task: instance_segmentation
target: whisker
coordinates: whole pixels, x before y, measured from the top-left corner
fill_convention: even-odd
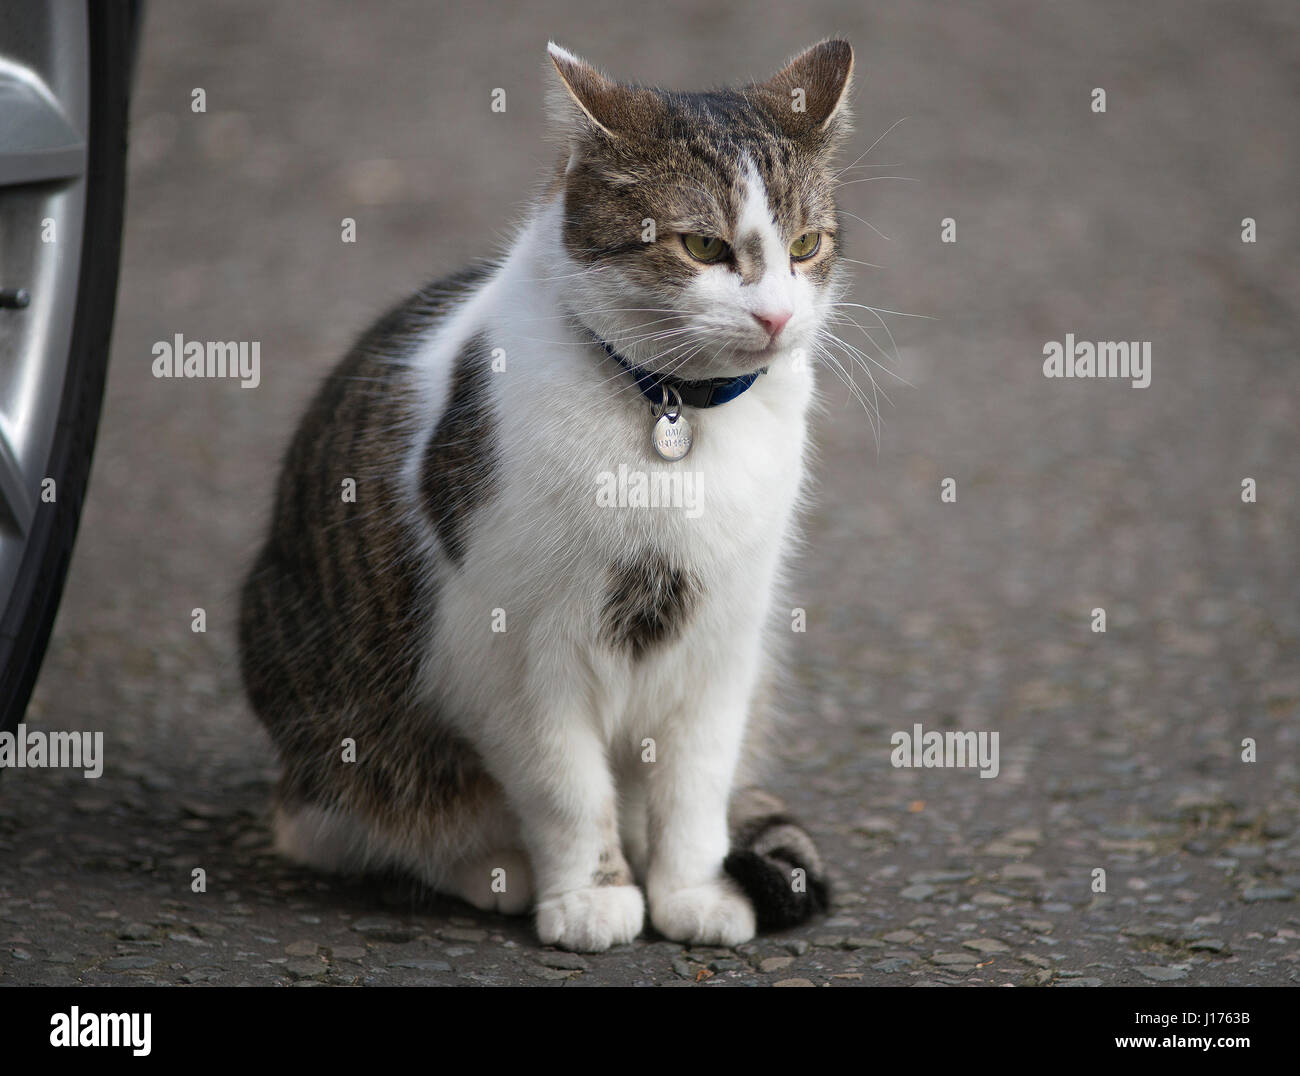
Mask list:
[[[849,165],[835,173],[833,178],[837,177],[849,168],[853,167],[873,150],[876,145],[891,133],[898,126],[909,117],[902,117],[893,124],[872,142],[865,151],[861,154]]]
[[[840,208],[839,212],[844,215],[860,222],[870,228],[885,241],[893,242],[892,238],[886,235],[878,229],[875,225],[861,217]]]

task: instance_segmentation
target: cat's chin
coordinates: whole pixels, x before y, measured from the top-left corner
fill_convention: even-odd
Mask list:
[[[791,346],[783,343],[769,345],[760,349],[736,348],[730,349],[726,357],[725,368],[721,373],[709,376],[740,376],[756,372],[767,367],[780,358],[791,353]]]
[[[785,344],[771,344],[760,349],[743,351],[738,356],[754,367],[765,365],[772,360],[786,353],[790,350]]]
[[[768,367],[790,349],[777,347],[754,350],[732,348],[714,357],[707,363],[697,361],[680,365],[673,365],[671,361],[660,368],[655,364],[647,364],[645,368],[654,373],[668,373],[679,380],[690,381],[738,377],[756,373]]]

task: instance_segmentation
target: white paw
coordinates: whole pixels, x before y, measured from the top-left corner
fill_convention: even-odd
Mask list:
[[[744,943],[754,937],[756,928],[755,913],[749,900],[731,880],[725,878],[708,884],[667,891],[651,897],[650,906],[651,921],[657,930],[667,938],[674,941],[730,947]]]
[[[536,924],[539,937],[544,944],[581,952],[599,952],[616,945],[631,942],[641,931],[644,919],[644,899],[639,888],[632,886],[604,886],[579,889],[540,901],[537,906]]]

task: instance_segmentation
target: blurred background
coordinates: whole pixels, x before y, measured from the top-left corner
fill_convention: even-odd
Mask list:
[[[1300,928],[1300,646],[1300,397],[1297,375],[1300,10],[1294,3],[839,2],[698,4],[236,2],[149,6],[135,94],[122,284],[102,430],[74,564],[28,723],[106,733],[106,775],[15,770],[0,788],[0,978],[20,982],[702,982],[1122,984],[1297,982]],[[893,313],[878,444],[866,412],[824,371],[815,497],[795,596],[809,627],[795,642],[787,758],[772,781],[823,842],[841,897],[828,921],[724,955],[655,941],[585,960],[538,951],[526,924],[490,918],[400,884],[322,880],[271,858],[263,814],[275,762],[242,697],[234,660],[235,591],[264,531],[278,459],[311,390],[373,316],[420,283],[501,248],[552,161],[541,114],[550,37],[620,78],[686,89],[767,77],[794,51],[834,33],[856,48],[855,131],[843,163],[868,150],[841,197],[856,265],[853,301]],[[190,339],[261,341],[261,386],[152,378],[151,345],[179,333]],[[999,731],[1002,774],[892,768],[889,736],[914,725]],[[1077,339],[1152,341],[1152,384],[1044,379],[1043,343]],[[208,893],[190,893],[192,867],[208,869]],[[356,220],[356,243],[340,242],[342,219]],[[1240,761],[1244,737],[1257,741],[1257,762]],[[207,633],[191,632],[193,609],[206,609]],[[1091,631],[1093,608],[1106,609],[1106,633]]]

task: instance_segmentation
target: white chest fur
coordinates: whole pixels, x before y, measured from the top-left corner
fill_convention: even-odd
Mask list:
[[[612,731],[646,692],[665,706],[705,667],[720,660],[758,661],[758,639],[791,530],[804,471],[806,417],[812,389],[810,368],[783,357],[738,398],[711,409],[688,409],[695,439],[691,454],[676,463],[659,459],[650,444],[651,408],[625,372],[567,325],[561,284],[571,268],[562,256],[553,209],[531,222],[503,267],[442,329],[420,356],[433,424],[445,403],[449,375],[430,367],[451,364],[468,337],[484,331],[497,361],[491,384],[496,412],[496,490],[475,519],[465,563],[443,574],[427,679],[453,698],[457,712],[471,713],[529,691],[550,690],[561,680],[582,679]],[[610,645],[605,617],[615,566],[656,556],[692,578],[695,590],[690,617],[650,661],[630,663]]]

